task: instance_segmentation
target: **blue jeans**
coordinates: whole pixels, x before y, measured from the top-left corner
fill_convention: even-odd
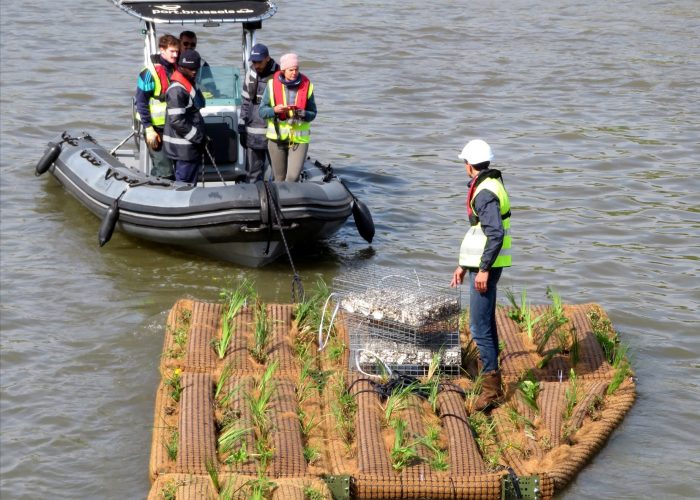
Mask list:
[[[471,334],[478,348],[483,366],[483,372],[490,372],[498,369],[498,360],[499,344],[495,313],[496,311],[497,284],[501,276],[503,268],[492,268],[489,272],[486,293],[480,293],[476,291],[474,284],[477,271],[469,271],[470,294],[470,328]]]
[[[175,166],[175,177],[176,181],[181,181],[193,184],[197,184],[197,177],[202,164],[201,158],[196,161],[174,160]]]

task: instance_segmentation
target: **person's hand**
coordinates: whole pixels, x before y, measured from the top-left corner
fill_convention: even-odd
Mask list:
[[[481,293],[485,293],[487,290],[487,284],[489,275],[489,271],[479,270],[475,278],[474,288],[475,288],[477,292]]]
[[[276,114],[285,113],[287,113],[289,107],[282,104],[278,104],[273,108]]]
[[[296,118],[297,117],[303,119],[306,115],[306,111],[303,109],[297,109],[293,111]]]
[[[460,266],[458,266],[455,270],[453,274],[450,286],[454,288],[455,287],[462,284],[462,281],[464,276],[466,272],[467,271]]]
[[[161,140],[159,134],[155,131],[152,126],[145,129],[146,134],[146,141],[149,147],[153,150],[157,150],[160,148]]]

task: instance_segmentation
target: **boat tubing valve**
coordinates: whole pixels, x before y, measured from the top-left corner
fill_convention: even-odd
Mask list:
[[[112,202],[103,218],[99,229],[98,238],[100,247],[104,246],[111,238],[117,222],[119,218],[119,202],[122,196],[127,192],[128,188],[127,188]]]
[[[37,163],[35,169],[35,175],[39,176],[46,172],[56,160],[60,154],[62,150],[61,146],[61,142],[58,143],[50,142],[47,149],[41,158]]]

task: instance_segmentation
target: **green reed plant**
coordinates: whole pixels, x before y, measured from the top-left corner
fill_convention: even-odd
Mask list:
[[[573,411],[578,401],[579,395],[579,388],[576,374],[572,367],[569,373],[569,385],[565,391],[565,396],[566,404],[564,414],[563,416],[565,420],[569,419],[573,415]]]
[[[529,374],[526,378],[518,383],[518,388],[521,394],[523,401],[537,413],[539,413],[539,408],[537,403],[537,399],[540,389],[538,380],[536,380]]]
[[[399,471],[422,460],[422,457],[418,454],[416,442],[408,443],[406,435],[406,421],[398,419],[394,419],[391,424],[394,429],[394,442],[391,452],[392,466],[395,470]]]
[[[225,386],[231,375],[233,371],[233,367],[231,363],[227,363],[222,370],[216,385],[214,397],[216,399],[218,399],[221,392]]]
[[[409,407],[410,401],[409,397],[417,388],[417,383],[415,382],[408,385],[395,387],[387,398],[384,409],[385,413],[385,421],[388,425],[395,415],[401,411]]]
[[[350,446],[354,439],[355,431],[354,419],[357,411],[357,404],[353,396],[348,390],[342,374],[338,374],[332,378],[330,388],[332,396],[330,403],[330,410],[341,438],[346,446]]]
[[[268,436],[270,422],[268,412],[270,402],[276,388],[272,378],[278,366],[278,361],[276,360],[269,365],[258,382],[255,391],[250,394],[245,394],[251,414],[252,419],[254,424],[262,436]]]
[[[164,380],[165,385],[170,386],[170,396],[176,403],[180,401],[181,394],[183,389],[181,382],[181,374],[182,372],[180,368],[175,368]]]
[[[602,313],[598,308],[592,308],[588,313],[588,317],[591,323],[592,330],[597,340],[604,352],[608,362],[612,363],[615,357],[615,353],[618,342],[617,335],[609,319],[605,318]]]
[[[219,358],[224,359],[234,333],[234,318],[246,304],[248,299],[254,296],[252,284],[248,280],[244,280],[233,291],[225,290],[220,294],[225,300],[221,319],[222,331],[221,338],[212,340],[212,344]]]
[[[168,457],[171,461],[175,461],[177,457],[178,452],[178,448],[179,434],[176,428],[171,428],[170,438],[164,443]]]
[[[164,500],[176,500],[176,495],[178,488],[185,484],[179,480],[170,480],[162,487],[161,494]]]
[[[315,447],[307,444],[303,449],[304,458],[308,464],[312,464],[316,462],[321,456],[319,450]]]
[[[221,483],[220,485],[219,477],[218,468],[214,460],[208,457],[205,461],[205,468],[211,480],[215,490],[218,492],[221,488]]]
[[[242,464],[248,461],[250,457],[250,453],[248,452],[247,443],[245,440],[242,440],[239,447],[232,450],[227,457],[223,460],[225,464],[229,465],[234,464]]]
[[[241,487],[236,487],[237,481],[237,476],[231,476],[227,481],[218,491],[218,500],[232,500],[241,498],[239,491]]]
[[[251,354],[254,359],[260,363],[265,363],[267,360],[267,351],[272,332],[271,323],[267,311],[267,305],[260,301],[256,305],[255,322],[253,340],[253,347],[251,351]]]
[[[496,422],[481,412],[475,412],[467,417],[468,422],[475,436],[475,439],[480,449],[485,462],[490,470],[495,470],[499,467],[502,454],[502,451],[498,444],[496,432]]]
[[[449,467],[448,458],[446,450],[440,446],[439,440],[440,430],[439,426],[429,426],[426,430],[426,434],[423,438],[419,440],[431,453],[431,456],[428,461],[432,469],[438,471],[446,471]]]
[[[224,429],[218,439],[219,450],[222,455],[227,455],[241,448],[241,443],[245,444],[245,437],[253,430],[250,428],[242,428],[238,427],[237,423],[233,423]]]
[[[305,486],[303,492],[305,500],[325,500],[329,497],[325,493],[311,486]]]
[[[529,310],[529,305],[527,302],[526,289],[522,289],[520,304],[517,304],[514,293],[511,289],[505,289],[505,296],[511,306],[508,312],[508,317],[522,327],[524,326],[524,320],[526,312]]]
[[[571,338],[569,353],[569,359],[572,366],[575,367],[577,366],[580,360],[580,343],[577,331],[574,325],[571,325],[570,330],[570,340]]]
[[[628,346],[624,344],[620,344],[615,350],[614,358],[612,364],[614,371],[611,381],[607,389],[607,394],[610,395],[614,394],[625,379],[632,372],[631,367],[626,357]]]

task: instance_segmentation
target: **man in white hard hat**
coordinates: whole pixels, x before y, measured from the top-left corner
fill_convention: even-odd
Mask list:
[[[468,141],[458,157],[464,161],[466,171],[470,178],[467,200],[467,210],[470,226],[461,244],[458,267],[454,270],[451,287],[459,286],[468,272],[470,288],[470,332],[479,350],[482,366],[483,382],[482,391],[474,406],[475,411],[484,411],[500,403],[503,395],[500,372],[498,366],[498,349],[499,343],[495,316],[497,287],[503,268],[511,266],[510,205],[508,195],[505,189],[500,171],[489,168],[494,156],[490,146],[482,139]]]

